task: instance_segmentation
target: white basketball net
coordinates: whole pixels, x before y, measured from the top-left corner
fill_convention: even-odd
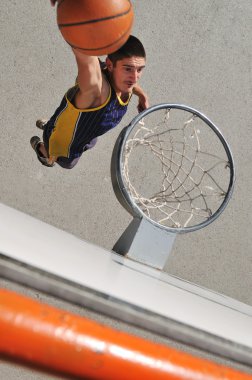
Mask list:
[[[230,178],[229,162],[222,144],[218,137],[205,122],[195,115],[182,110],[168,109],[162,110],[148,115],[134,127],[124,146],[122,173],[126,187],[131,199],[140,210],[151,219],[158,223],[168,227],[177,228],[194,226],[210,218],[215,211],[220,207],[227,192]]]

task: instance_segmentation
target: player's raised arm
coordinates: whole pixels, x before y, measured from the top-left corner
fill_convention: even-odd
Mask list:
[[[87,56],[77,49],[73,49],[77,64],[78,68],[78,75],[77,80],[79,88],[79,91],[75,98],[75,103],[77,107],[82,109],[87,108],[92,108],[98,98],[101,96],[103,79],[100,66],[98,57],[94,56]]]

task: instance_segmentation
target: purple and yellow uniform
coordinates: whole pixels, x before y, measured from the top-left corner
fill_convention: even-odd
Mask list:
[[[102,135],[118,125],[124,115],[125,115],[131,94],[126,102],[123,102],[109,83],[110,91],[107,100],[99,107],[87,109],[80,109],[76,108],[73,101],[74,97],[78,90],[78,85],[75,86],[68,90],[54,114],[45,126],[44,130],[43,139],[49,156],[57,156],[59,161],[61,157],[73,160],[81,156],[84,151],[89,148],[89,144],[97,137]],[[108,82],[110,78],[106,75]]]

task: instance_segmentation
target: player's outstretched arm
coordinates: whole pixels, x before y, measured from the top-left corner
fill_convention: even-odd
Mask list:
[[[135,85],[133,89],[133,94],[137,96],[138,96],[139,100],[138,107],[137,107],[139,112],[141,112],[149,107],[149,102],[148,97],[147,95],[139,85]]]
[[[77,107],[83,109],[92,107],[95,102],[101,97],[102,92],[103,78],[98,57],[94,56],[88,56],[84,54],[78,49],[72,49],[74,53],[76,60],[78,68],[78,74],[77,79],[79,87],[79,91],[76,95],[75,99],[75,103]]]

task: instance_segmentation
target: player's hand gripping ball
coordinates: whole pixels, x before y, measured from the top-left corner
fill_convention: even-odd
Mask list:
[[[69,45],[82,51],[84,54],[96,56],[109,54],[119,49],[127,40],[130,34],[132,28],[134,15],[132,5],[130,0],[58,0],[57,11],[57,20],[58,26],[64,38]]]

